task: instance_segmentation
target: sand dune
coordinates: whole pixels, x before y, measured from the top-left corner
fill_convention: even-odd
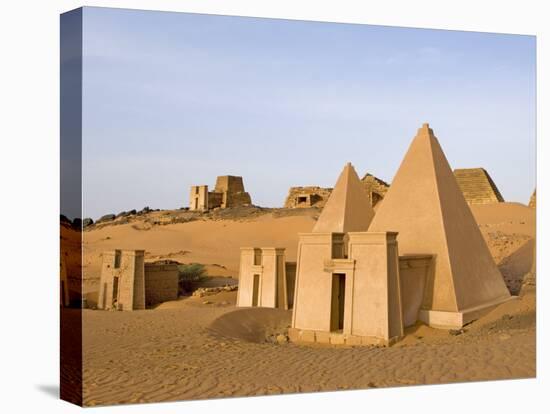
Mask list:
[[[530,237],[535,237],[536,229],[536,210],[528,207],[520,203],[500,203],[496,204],[476,205],[470,206],[476,220],[483,230],[490,229],[497,229],[505,233],[526,235]]]
[[[154,227],[147,231],[139,231],[134,228],[135,224],[108,226],[95,230],[84,232],[84,248],[86,271],[91,276],[99,270],[101,251],[111,249],[146,249],[146,258],[172,258],[186,263],[195,262],[206,264],[217,264],[225,266],[235,277],[238,273],[240,246],[274,246],[287,248],[288,260],[295,260],[298,233],[310,231],[315,222],[311,216],[296,216],[275,218],[270,214],[248,220],[203,220]]]

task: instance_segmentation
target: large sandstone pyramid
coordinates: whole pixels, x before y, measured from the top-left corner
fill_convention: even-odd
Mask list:
[[[433,254],[435,262],[434,272],[427,282],[420,319],[434,326],[461,326],[476,317],[480,311],[509,299],[510,295],[460,189],[436,137],[428,124],[424,124],[419,130],[402,162],[389,190],[383,200],[370,226],[369,231],[398,231],[399,254]]]
[[[503,202],[504,200],[496,185],[486,170],[482,168],[469,168],[467,169],[455,169],[454,174],[458,184],[468,204],[489,204]]]
[[[337,182],[318,220],[313,229],[313,232],[318,233],[339,232],[343,233],[353,231],[367,231],[369,225],[374,215],[374,211],[364,188],[354,168],[351,163],[347,163],[339,177]]]

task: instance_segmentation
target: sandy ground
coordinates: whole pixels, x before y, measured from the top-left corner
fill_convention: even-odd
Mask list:
[[[446,331],[420,326],[411,328],[405,340],[390,348],[313,346],[266,343],[265,339],[270,332],[283,332],[290,320],[290,312],[270,309],[237,309],[233,307],[235,292],[218,295],[212,305],[203,305],[201,298],[190,298],[166,304],[152,311],[118,312],[84,311],[84,401],[86,405],[146,402],[350,389],[533,377],[535,373],[535,326],[534,295],[530,293],[466,327],[466,332],[454,337]],[[219,301],[232,303],[222,306]]]
[[[468,326],[458,335],[420,325],[408,329],[405,339],[390,348],[362,347],[339,348],[316,345],[277,344],[271,340],[276,334],[285,332],[290,322],[290,312],[265,309],[235,309],[236,292],[224,292],[208,297],[186,297],[145,311],[121,312],[85,310],[83,314],[84,380],[84,404],[91,405],[270,394],[483,380],[535,377],[535,286],[521,288],[525,274],[531,270],[534,257],[535,211],[521,204],[503,203],[498,205],[472,207],[473,212],[510,289],[521,293],[518,299],[504,304]],[[298,233],[310,231],[315,221],[315,212],[303,212],[296,216],[269,212],[249,218],[204,219],[182,223],[151,225],[140,222],[106,226],[84,232],[85,290],[93,295],[103,250],[115,248],[145,248],[147,260],[171,258],[184,263],[197,262],[208,264],[211,276],[237,276],[239,246],[286,246],[288,260],[294,260]],[[211,284],[224,283],[225,278],[210,279]]]

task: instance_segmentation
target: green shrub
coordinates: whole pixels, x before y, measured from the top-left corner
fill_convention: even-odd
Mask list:
[[[179,277],[179,285],[181,293],[188,292],[192,291],[193,284],[200,281],[204,276],[206,272],[205,266],[199,263],[192,263],[186,264],[178,265]]]

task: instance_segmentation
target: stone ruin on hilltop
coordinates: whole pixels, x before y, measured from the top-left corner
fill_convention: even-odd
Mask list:
[[[218,176],[215,187],[213,191],[208,191],[208,185],[202,185],[192,186],[190,192],[190,200],[189,209],[194,210],[205,211],[216,208],[227,208],[252,205],[251,198],[248,192],[245,191],[242,177],[238,176]]]
[[[284,204],[284,208],[307,208],[314,207],[323,208],[327,202],[333,190],[332,188],[323,188],[316,186],[308,186],[304,187],[291,187]],[[367,172],[361,180],[362,185],[365,189],[371,205],[373,207],[382,200],[389,188],[389,184]]]

